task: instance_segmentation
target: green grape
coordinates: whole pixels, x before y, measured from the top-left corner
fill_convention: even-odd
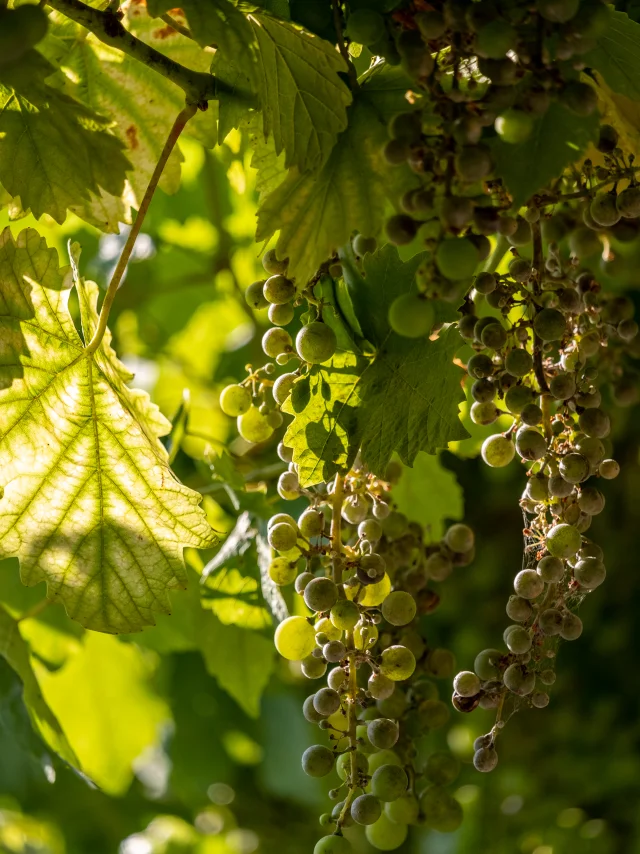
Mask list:
[[[391,719],[385,718],[378,718],[368,723],[367,731],[368,737],[373,746],[380,749],[389,749],[393,747],[397,741],[399,736],[399,728],[397,722]]]
[[[571,613],[566,613],[563,618],[559,633],[562,638],[569,641],[574,640],[580,637],[583,630],[583,626],[582,622],[578,616]]]
[[[353,849],[350,843],[344,837],[333,834],[322,838],[317,842],[314,848],[313,854],[353,854]]]
[[[313,703],[314,707],[318,713],[324,716],[328,716],[332,715],[339,710],[341,705],[340,696],[338,692],[330,688],[320,688],[314,696]]]
[[[283,557],[277,557],[271,561],[268,570],[268,574],[272,581],[280,586],[288,585],[296,580],[297,572],[297,564],[288,560]]]
[[[616,200],[616,195],[611,193],[598,193],[591,202],[590,209],[590,213],[596,224],[602,227],[610,227],[616,224],[620,219],[621,215],[617,207]]]
[[[589,476],[590,468],[588,460],[581,454],[575,453],[570,453],[560,459],[559,468],[560,474],[565,481],[571,485],[581,483]]]
[[[551,637],[559,634],[562,626],[563,617],[560,611],[554,608],[549,608],[538,614],[538,624],[540,629],[545,636]]]
[[[381,701],[389,700],[395,692],[395,682],[387,677],[378,673],[374,673],[369,677],[368,684],[368,689],[374,699]]]
[[[397,246],[407,245],[412,242],[417,233],[419,223],[410,216],[406,214],[397,214],[390,217],[385,224],[385,229],[386,235],[390,243]]]
[[[368,735],[368,728],[366,723],[363,723],[356,726],[356,736],[360,751],[361,750],[367,755],[377,752],[377,749],[371,742]],[[374,713],[372,709],[370,713]]]
[[[439,786],[432,785],[427,788],[420,798],[420,804],[424,817],[426,826],[443,833],[449,833],[455,831],[461,824],[463,815],[462,808],[457,800],[445,789]]]
[[[529,569],[523,569],[515,576],[514,583],[514,587],[515,593],[525,599],[530,600],[537,598],[541,594],[544,589],[544,580],[539,576],[535,570]]]
[[[475,539],[474,532],[469,526],[459,523],[455,523],[448,528],[444,537],[444,541],[450,550],[457,553],[463,553],[468,552],[474,547]]]
[[[570,558],[574,556],[580,548],[581,542],[581,535],[577,528],[571,525],[562,523],[551,528],[547,533],[545,541],[547,548],[551,555],[561,558]]]
[[[245,300],[248,306],[257,310],[263,310],[269,306],[269,302],[265,299],[263,291],[265,280],[259,280],[248,286],[245,291]]]
[[[320,745],[312,745],[303,752],[302,759],[302,766],[303,770],[308,776],[317,777],[324,777],[333,770],[335,757],[332,751],[327,747]]]
[[[432,303],[416,294],[407,293],[398,297],[391,303],[388,316],[389,323],[394,332],[404,337],[413,338],[425,336],[431,331],[435,318],[435,313]]]
[[[471,393],[474,400],[478,402],[489,402],[494,400],[496,395],[496,387],[492,381],[484,378],[474,382],[471,388]]]
[[[325,720],[325,716],[319,714],[313,705],[313,701],[314,695],[311,695],[305,699],[303,706],[303,714],[306,720],[311,723],[319,723],[323,720]]]
[[[617,208],[622,217],[634,219],[640,217],[640,188],[636,186],[626,188],[619,193],[616,199]]]
[[[268,303],[272,305],[282,305],[291,302],[295,296],[296,292],[295,286],[293,282],[282,275],[276,274],[267,279],[263,287],[263,294]]]
[[[507,354],[505,361],[505,369],[512,375],[518,377],[522,377],[529,373],[533,366],[533,359],[526,349],[512,349]]]
[[[309,679],[317,679],[322,677],[326,674],[327,664],[323,659],[311,655],[302,660],[301,665],[302,672],[305,677]]]
[[[620,469],[619,463],[612,459],[607,459],[602,461],[599,466],[598,473],[607,480],[614,479],[619,475]]]
[[[380,672],[394,681],[402,681],[409,678],[413,674],[416,664],[415,658],[412,652],[408,649],[400,645],[393,645],[382,651],[380,663]]]
[[[427,661],[427,667],[429,674],[437,678],[442,678],[447,679],[453,676],[456,666],[455,657],[450,650],[443,648],[435,648],[430,651]]]
[[[407,825],[410,824],[416,824],[418,820],[419,810],[419,805],[417,799],[412,795],[405,795],[391,802],[387,802],[384,807],[384,812],[388,819],[395,824]]]
[[[534,329],[537,335],[545,342],[558,341],[564,337],[566,330],[566,322],[563,314],[555,308],[544,308],[534,317]]]
[[[453,569],[453,564],[448,556],[441,552],[435,552],[428,557],[425,562],[424,567],[428,577],[436,581],[443,581],[450,575]]]
[[[493,165],[490,149],[486,146],[482,145],[466,145],[459,149],[455,156],[454,161],[456,171],[461,180],[470,183],[474,183],[483,179],[492,171]],[[466,220],[468,222],[471,217],[472,212],[472,208]]]
[[[277,326],[287,326],[293,319],[295,314],[293,305],[290,303],[276,305],[276,304],[269,305],[268,315],[270,322]]]
[[[425,12],[418,12],[415,16],[414,20],[425,39],[429,41],[441,38],[447,30],[447,24],[444,17],[440,12],[431,11]]]
[[[507,339],[507,335],[506,331],[499,322],[491,322],[482,329],[481,336],[481,340],[485,347],[495,350],[501,349],[506,343]]]
[[[380,539],[382,535],[382,527],[376,519],[370,518],[361,522],[358,527],[358,537],[363,540],[373,544],[377,543]]]
[[[297,524],[295,520],[290,514],[282,513],[277,513],[269,519],[267,526],[268,530],[278,524],[286,524],[293,528],[293,530],[297,532]]]
[[[440,241],[436,254],[436,265],[443,276],[454,281],[459,281],[472,277],[479,260],[478,251],[473,242],[466,238],[451,238]]]
[[[560,559],[551,555],[546,555],[538,562],[536,570],[538,574],[546,583],[557,583],[561,581],[564,575],[564,564]]]
[[[500,650],[494,649],[485,649],[476,656],[474,663],[474,671],[482,681],[491,681],[499,678],[500,674],[499,664],[504,655]]]
[[[334,667],[329,673],[327,680],[328,687],[329,687],[337,691],[344,687],[348,679],[346,672],[342,667]]]
[[[12,9],[0,8],[0,66],[12,64],[21,58],[32,48],[46,36],[48,25],[48,18],[44,10],[37,5],[25,4]]]
[[[225,415],[232,417],[237,417],[244,414],[250,409],[252,402],[251,394],[248,388],[237,384],[232,384],[225,387],[220,394],[220,407]]]
[[[324,529],[325,519],[322,512],[313,508],[309,508],[302,513],[298,520],[298,525],[301,535],[307,539],[320,536]]]
[[[351,806],[351,814],[356,823],[363,825],[372,825],[380,818],[382,811],[382,807],[378,798],[372,794],[364,794],[355,798]]]
[[[538,474],[530,477],[526,489],[526,495],[532,500],[536,502],[547,501],[549,492],[548,481],[543,475]]]
[[[587,486],[582,489],[578,502],[580,509],[591,516],[601,513],[605,505],[605,496],[595,487]]]
[[[293,616],[287,618],[278,625],[275,632],[274,641],[277,651],[285,658],[289,660],[301,660],[309,656],[316,646],[315,631],[306,618],[299,616]]]
[[[529,114],[517,109],[506,109],[495,121],[495,129],[501,139],[505,142],[511,144],[520,144],[526,141],[530,136],[532,132],[534,124],[533,118]]]
[[[529,387],[524,385],[517,385],[508,389],[505,396],[505,403],[509,411],[513,414],[519,414],[532,402],[533,392]]]
[[[406,824],[396,823],[390,820],[384,812],[375,824],[367,826],[365,833],[368,842],[375,848],[379,850],[388,851],[394,850],[400,847],[404,842],[408,834],[408,828]]]
[[[282,472],[278,480],[278,494],[285,500],[292,500],[297,499],[300,493],[298,474],[292,471]]]
[[[489,356],[480,353],[472,356],[467,363],[467,370],[470,376],[477,379],[485,378],[491,375],[493,371],[493,364]]]
[[[268,357],[274,358],[280,354],[291,351],[292,347],[292,341],[291,337],[287,331],[279,327],[272,327],[265,332],[262,339],[262,349]]]
[[[450,710],[448,705],[437,699],[431,699],[423,701],[420,705],[418,712],[419,728],[421,732],[425,728],[436,729],[447,724],[450,717]]]
[[[490,436],[483,442],[481,453],[483,459],[486,464],[492,467],[503,467],[509,464],[513,459],[515,455],[515,448],[513,442],[504,436],[498,434]]]
[[[330,578],[316,578],[308,583],[304,591],[304,598],[305,602],[310,609],[317,612],[329,611],[336,603],[338,596],[338,590],[336,585]]]
[[[298,333],[296,339],[296,349],[301,359],[312,364],[323,363],[330,359],[335,353],[337,346],[336,335],[330,327],[320,321],[315,321],[303,327]]]
[[[288,258],[280,261],[277,257],[275,249],[269,249],[263,254],[262,263],[265,271],[273,275],[281,275],[287,272],[286,271],[288,266]]]
[[[579,585],[588,590],[592,590],[599,586],[605,580],[606,574],[606,570],[604,564],[596,558],[592,557],[587,557],[577,562],[574,568],[574,576]]]
[[[549,703],[550,698],[548,694],[544,692],[534,692],[531,696],[531,701],[532,705],[536,708],[545,708]]]
[[[348,752],[340,755],[337,760],[336,765],[336,770],[340,780],[345,781],[351,777],[351,759],[352,753]],[[355,754],[358,774],[362,776],[370,772],[370,761],[380,754],[374,754],[369,761],[366,755],[360,751],[356,751]]]
[[[357,624],[360,618],[360,610],[358,606],[355,602],[345,599],[339,599],[331,609],[330,614],[330,619],[333,625],[340,630],[351,631]]]
[[[265,441],[270,438],[273,433],[273,429],[270,425],[266,416],[261,413],[257,407],[251,406],[248,411],[237,418],[237,427],[239,435],[248,442],[255,444]]]
[[[473,763],[476,770],[486,773],[494,770],[498,763],[498,755],[493,747],[482,747],[474,753]]]
[[[549,389],[553,397],[559,400],[567,400],[575,394],[576,388],[576,383],[573,375],[563,372],[552,378],[549,384]]]
[[[372,793],[379,799],[385,802],[393,801],[405,794],[408,786],[408,780],[407,775],[403,768],[393,764],[379,766],[373,773],[370,785]]]
[[[362,234],[358,234],[353,239],[352,243],[355,254],[361,257],[369,253],[375,253],[377,246],[377,241],[375,237],[366,237]],[[419,132],[419,122],[418,124],[418,134]],[[414,115],[412,114],[402,114],[405,115]]]
[[[541,671],[539,675],[541,682],[545,685],[551,685],[555,683],[556,679],[556,675],[553,670],[547,669],[548,670]]]
[[[517,32],[510,24],[505,21],[500,19],[496,19],[480,27],[476,33],[476,50],[479,56],[498,60],[504,58],[508,51],[515,48],[517,41]]]
[[[347,652],[345,645],[340,640],[331,640],[323,646],[323,657],[330,663],[336,663],[345,659]]]
[[[336,640],[340,640],[342,636],[342,630],[336,628],[329,618],[325,617],[316,621],[315,626],[316,633],[321,633],[326,635],[328,641]]]
[[[361,650],[367,650],[371,649],[378,639],[379,632],[376,626],[367,622],[359,621],[356,625],[353,631],[353,640],[355,648]]]
[[[602,410],[598,408],[589,408],[582,412],[579,417],[579,426],[581,431],[591,438],[603,439],[610,433],[610,420],[608,415]]]
[[[369,45],[373,44],[383,37],[386,31],[384,19],[380,13],[372,9],[361,8],[353,10],[348,18],[346,31],[348,35],[354,42],[364,45]]]
[[[286,523],[278,523],[270,528],[268,532],[268,541],[272,548],[281,552],[289,551],[295,547],[297,540],[297,534],[296,530]]]
[[[515,663],[508,666],[505,671],[503,677],[505,686],[512,692],[520,696],[524,696],[529,694],[534,690],[535,684],[535,673],[527,671],[526,667]]]
[[[580,5],[580,0],[537,0],[536,6],[539,13],[545,19],[554,23],[564,23],[575,17]]]
[[[535,460],[540,459],[547,453],[547,443],[543,435],[533,428],[527,427],[521,427],[516,434],[516,449],[521,457],[527,460]]]
[[[522,597],[517,595],[511,595],[506,606],[506,611],[509,618],[517,622],[525,622],[529,619],[533,612],[532,606],[530,605],[529,601]]]
[[[580,259],[588,258],[602,251],[602,243],[600,238],[596,232],[590,228],[586,227],[577,227],[569,234],[569,246],[572,253]]]
[[[416,604],[414,599],[409,593],[402,591],[394,591],[385,598],[382,604],[381,608],[384,619],[393,626],[402,626],[406,625],[412,621],[416,614]]]
[[[454,689],[461,697],[471,697],[477,695],[481,689],[481,684],[480,680],[476,674],[470,671],[462,671],[456,675],[453,684]]]
[[[458,776],[460,769],[460,762],[454,755],[447,751],[437,751],[429,755],[424,770],[425,776],[430,782],[438,786],[445,786],[451,784]]]
[[[276,379],[273,386],[272,391],[274,399],[279,406],[283,405],[291,393],[294,383],[298,379],[298,375],[294,373],[285,373]]]

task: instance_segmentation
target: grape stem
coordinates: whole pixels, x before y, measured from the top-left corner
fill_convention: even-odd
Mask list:
[[[163,171],[180,135],[188,122],[198,112],[195,104],[188,104],[180,112],[171,129],[141,202],[135,221],[130,230],[126,241],[108,286],[95,331],[85,350],[88,355],[92,354],[98,349],[106,332],[109,314],[119,287],[125,272],[136,241]]]
[[[342,27],[340,5],[339,0],[332,0],[333,15],[334,29],[335,27],[338,48],[341,55],[347,64],[350,86],[353,92],[359,90],[359,85],[355,68],[351,60],[344,38]]]
[[[533,242],[533,288],[535,296],[539,296],[542,290],[541,285],[543,261],[543,249],[540,222],[531,223],[532,238]],[[534,342],[533,352],[534,362],[534,371],[539,386],[540,394],[545,395],[549,390],[544,371],[542,360],[542,342],[538,335],[533,330]],[[536,305],[536,312],[541,309]]]

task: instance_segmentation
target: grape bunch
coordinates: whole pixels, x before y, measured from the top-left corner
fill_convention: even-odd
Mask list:
[[[445,832],[456,830],[462,818],[461,807],[446,788],[458,775],[458,760],[447,751],[430,750],[425,734],[448,723],[451,709],[441,698],[435,679],[451,678],[455,667],[454,655],[446,649],[429,647],[421,618],[436,609],[440,598],[430,584],[446,579],[456,566],[466,566],[474,556],[474,534],[465,524],[453,524],[439,543],[427,544],[423,529],[393,508],[391,484],[369,474],[357,463],[349,473],[309,491],[296,486],[295,464],[279,477],[279,496],[289,500],[305,495],[310,505],[296,521],[289,514],[277,513],[269,522],[268,539],[274,553],[268,574],[277,585],[293,584],[312,616],[290,616],[278,625],[274,644],[284,658],[300,662],[304,677],[324,682],[304,701],[303,714],[310,723],[317,724],[324,738],[304,752],[301,766],[309,776],[324,777],[335,768],[342,783],[330,792],[334,807],[320,818],[323,828],[333,831],[318,842],[314,854],[352,851],[342,831],[355,823],[364,826],[369,843],[382,850],[393,850],[402,844],[410,826],[419,824]],[[290,459],[289,450],[281,445],[278,451],[284,460]],[[398,477],[393,464],[388,477]]]

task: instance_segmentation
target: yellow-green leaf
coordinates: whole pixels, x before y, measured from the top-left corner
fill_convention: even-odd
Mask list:
[[[132,632],[154,623],[153,611],[169,612],[168,589],[186,585],[183,546],[207,547],[216,541],[199,504],[201,496],[180,484],[172,474],[159,436],[169,432],[170,425],[144,393],[126,386],[131,377],[112,351],[108,332],[95,354],[88,353],[67,308],[72,271],[58,266],[56,254],[34,230],[24,230],[15,241],[7,228],[0,239],[0,462],[0,557],[15,555],[20,559],[22,581],[29,586],[46,580],[48,597],[61,602],[70,616],[88,628],[108,632]],[[91,336],[96,322],[97,285],[79,280],[78,287],[85,340]]]

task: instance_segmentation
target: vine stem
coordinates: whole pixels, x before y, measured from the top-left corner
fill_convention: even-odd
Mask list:
[[[334,27],[336,32],[338,48],[341,55],[347,64],[350,84],[352,90],[357,91],[359,87],[356,71],[345,43],[340,16],[340,5],[339,0],[332,0],[333,15]]]
[[[510,246],[505,236],[500,236],[497,240],[493,251],[487,260],[483,268],[483,272],[489,272],[494,273],[508,250]]]
[[[533,285],[534,295],[539,296],[542,291],[541,281],[543,270],[543,250],[541,229],[540,222],[531,223],[532,238],[533,242],[533,275],[534,273]],[[540,394],[545,395],[549,390],[544,371],[542,360],[542,342],[538,335],[533,330],[534,345],[533,350],[534,366],[534,370],[539,387]],[[541,310],[536,306],[536,312]]]
[[[106,330],[110,311],[119,286],[125,271],[136,241],[162,173],[180,135],[188,122],[197,112],[196,104],[188,104],[179,114],[172,127],[143,197],[134,223],[131,228],[119,259],[108,286],[101,309],[97,326],[92,338],[85,349],[88,354],[94,353],[100,345]]]

